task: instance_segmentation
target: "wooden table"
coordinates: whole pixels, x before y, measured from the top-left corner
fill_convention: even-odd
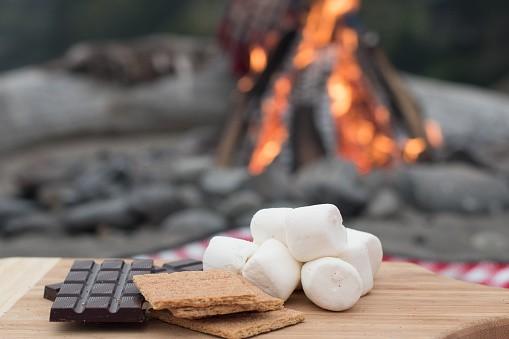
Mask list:
[[[509,338],[509,290],[505,290],[461,282],[437,276],[420,267],[405,263],[384,263],[376,278],[374,290],[349,311],[336,313],[322,310],[310,303],[301,292],[295,293],[286,304],[289,308],[301,310],[306,313],[306,321],[301,324],[266,334],[267,338],[459,338],[467,339],[482,338]],[[109,338],[172,338],[205,337],[201,334],[153,320],[143,325],[86,325],[48,322],[50,302],[42,298],[44,285],[63,281],[72,260],[55,258],[9,258],[0,260],[0,338]]]

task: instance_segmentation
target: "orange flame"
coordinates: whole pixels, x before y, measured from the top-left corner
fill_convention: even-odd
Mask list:
[[[425,142],[420,138],[413,138],[407,140],[403,148],[403,159],[407,162],[414,162],[418,159],[420,155],[426,148]]]
[[[328,93],[332,102],[331,101],[331,106],[332,112],[335,117],[339,117],[347,113],[352,103],[352,99],[353,95],[350,88],[347,83],[340,78],[330,77],[327,84]]]
[[[432,147],[437,148],[443,145],[443,136],[442,131],[440,126],[437,122],[432,120],[427,120],[426,123],[425,127],[426,135]]]
[[[262,47],[257,45],[252,48],[250,52],[250,66],[252,71],[256,73],[260,73],[265,69],[267,62],[267,55],[265,51]]]
[[[237,82],[237,87],[240,92],[245,93],[251,90],[254,85],[253,79],[251,77],[247,76],[242,76]]]
[[[298,69],[304,68],[313,61],[317,50],[327,45],[332,39],[338,19],[348,13],[358,9],[360,1],[358,0],[317,0],[311,8],[304,25],[302,36],[302,40],[297,48],[297,52],[293,60],[294,66]]]
[[[264,101],[262,107],[263,118],[261,127],[259,132],[259,136],[249,164],[249,172],[255,175],[260,174],[278,156],[281,151],[282,147],[288,136],[288,132],[282,117],[286,111],[288,102],[288,97],[291,91],[292,85],[290,79],[284,75],[275,80],[273,96]]]
[[[356,31],[348,27],[339,26],[335,34],[336,51],[337,59],[327,83],[328,92],[331,103],[331,110],[334,118],[336,130],[339,137],[337,141],[337,150],[338,154],[354,162],[361,173],[366,173],[376,166],[385,166],[391,163],[397,157],[396,144],[393,140],[390,123],[390,116],[388,110],[378,101],[363,74],[357,59],[358,36]]]
[[[339,38],[341,43],[343,47],[351,53],[356,51],[358,47],[358,36],[356,31],[350,28],[346,27],[342,29],[341,28]]]
[[[388,124],[390,120],[390,114],[386,107],[382,106],[378,106],[375,110],[374,115],[375,113],[375,120],[380,124]]]
[[[358,124],[356,139],[357,139],[357,143],[361,145],[370,145],[375,135],[375,128],[374,124],[369,121],[365,120],[360,120]]]
[[[325,10],[328,16],[332,16],[337,17],[342,16],[350,12],[358,10],[360,4],[360,0],[328,0],[325,5]]]
[[[307,46],[303,46],[299,48],[299,49],[293,60],[294,66],[299,69],[302,69],[309,65],[314,59],[315,56],[313,48]]]
[[[396,150],[396,146],[392,138],[382,134],[374,137],[373,141],[372,154],[374,164],[378,166],[382,166],[386,164],[387,160],[392,157],[395,150]]]

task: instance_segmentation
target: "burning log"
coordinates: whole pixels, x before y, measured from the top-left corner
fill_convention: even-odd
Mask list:
[[[326,155],[326,150],[317,127],[315,125],[312,108],[311,106],[301,106],[296,109],[291,126],[292,132],[290,136],[290,143],[295,157],[293,165],[294,170],[306,164],[319,159]]]
[[[425,147],[421,154],[419,154],[420,158],[431,158],[433,147],[438,145],[433,145],[428,136],[426,124],[421,115],[420,110],[418,105],[395,69],[380,46],[378,36],[372,32],[364,33],[364,37],[361,41],[361,48],[365,53],[369,54],[369,60],[373,60],[368,64],[373,67],[374,76],[384,88],[384,92],[390,95],[388,99],[392,110],[405,126],[410,136],[421,141]]]
[[[272,74],[277,70],[283,60],[285,53],[295,36],[295,31],[288,31],[272,53],[269,62],[261,72],[256,83],[254,85],[251,79],[246,77],[240,78],[238,83],[240,92],[236,102],[234,112],[223,134],[217,154],[217,162],[223,166],[231,165],[234,150],[241,135],[245,133],[248,126],[248,115],[255,110],[263,93],[269,82]]]
[[[233,0],[222,26],[220,36],[226,49],[233,57],[234,70],[238,73],[239,105],[228,125],[219,148],[217,161],[221,166],[238,162],[248,163],[251,174],[258,174],[275,161],[283,162],[290,169],[294,170],[323,156],[340,156],[354,162],[360,172],[365,173],[375,167],[388,166],[404,161],[414,162],[419,158],[430,158],[432,148],[436,143],[429,141],[429,129],[412,97],[379,46],[368,39],[355,13],[360,5],[358,0],[271,1]],[[245,12],[241,20],[231,12]],[[433,126],[433,132],[437,134],[437,126]],[[271,13],[268,18],[260,13]]]

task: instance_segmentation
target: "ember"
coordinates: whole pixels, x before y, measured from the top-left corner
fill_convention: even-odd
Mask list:
[[[232,52],[235,66],[246,64],[245,69],[235,67],[240,76],[237,85],[243,97],[236,128],[228,128],[219,152],[219,162],[224,165],[232,162],[233,148],[240,143],[245,148],[239,160],[247,157],[251,174],[259,174],[280,157],[286,160],[293,169],[310,159],[315,159],[316,155],[298,155],[303,152],[316,153],[321,156],[334,155],[353,161],[360,173],[366,173],[376,167],[384,167],[403,162],[414,162],[423,157],[429,158],[432,150],[442,144],[441,130],[437,123],[423,120],[414,102],[380,48],[371,42],[372,38],[362,28],[356,15],[360,0],[315,0],[308,6],[306,1],[276,2],[233,1],[230,12],[241,6],[256,14],[245,22],[236,21],[231,13],[226,16],[221,35],[225,48]],[[312,150],[302,150],[303,141],[292,142],[296,134],[312,136]],[[300,128],[314,131],[299,133]],[[272,14],[263,18],[261,12]],[[248,139],[239,143],[241,137]],[[240,30],[244,35],[238,36]]]

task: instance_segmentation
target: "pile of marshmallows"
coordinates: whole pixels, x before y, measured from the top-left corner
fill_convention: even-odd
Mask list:
[[[240,273],[250,282],[257,286],[269,295],[287,300],[300,283],[307,297],[318,306],[331,311],[341,311],[351,308],[359,299],[373,288],[373,278],[380,266],[382,259],[382,247],[379,239],[375,235],[343,227],[342,217],[337,207],[331,204],[323,204],[296,208],[273,208],[260,210],[253,217],[250,225],[253,242],[233,238],[218,236],[212,238],[203,256],[203,269],[227,269]]]

